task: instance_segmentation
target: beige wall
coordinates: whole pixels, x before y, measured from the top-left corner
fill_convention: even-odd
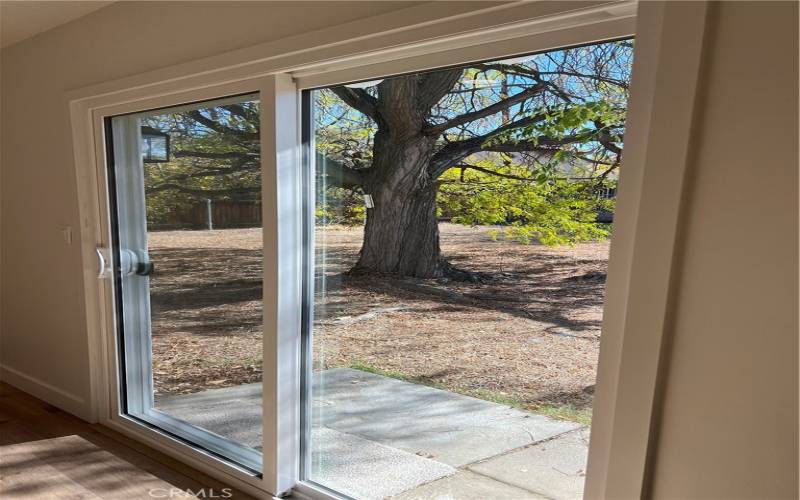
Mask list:
[[[2,68],[2,176],[0,182],[2,189],[2,240],[0,358],[7,379],[21,374],[27,382],[25,388],[79,414],[87,415],[89,395],[88,358],[80,250],[78,202],[69,114],[63,92],[234,50],[408,7],[422,2],[121,2],[2,50],[0,57]],[[72,226],[74,233],[72,246],[64,243],[59,227]],[[486,7],[486,3],[477,2],[468,8]]]
[[[797,397],[798,158],[797,153],[797,5],[732,2],[713,6],[697,111],[697,128],[687,185],[668,344],[657,446],[652,453],[652,494],[657,497],[796,497]],[[58,228],[67,224],[78,230],[78,205],[68,112],[62,92],[292,35],[298,25],[308,31],[396,9],[403,5],[381,2],[268,4],[256,3],[134,3],[122,2],[2,51],[2,253],[2,301],[0,363],[48,386],[77,409],[89,399],[88,362],[78,234],[73,245],[65,245]]]
[[[798,468],[798,79],[798,12],[797,3],[728,2],[711,5],[696,115],[694,150],[690,158],[672,318],[657,447],[654,453],[652,494],[658,498],[797,498]]]

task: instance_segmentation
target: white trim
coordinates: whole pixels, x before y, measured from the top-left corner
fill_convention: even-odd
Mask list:
[[[351,500],[351,498],[346,496],[337,494],[321,486],[311,482],[306,481],[302,481],[297,483],[292,491],[292,498],[296,498],[300,500]]]
[[[437,39],[376,51],[295,70],[291,72],[299,88],[312,88],[387,76],[400,73],[415,72],[491,59],[497,59],[633,35],[635,31],[635,3],[628,2],[612,7],[604,6],[540,18],[534,18],[497,27],[487,31],[477,30],[442,39]]]
[[[157,108],[152,108],[136,113],[130,113],[129,116],[141,118],[147,118],[159,115],[163,112],[172,113],[182,113],[199,109],[223,106],[229,104],[236,104],[245,101],[258,99],[258,92],[254,92],[250,94],[240,94],[208,100],[196,101],[185,104],[180,104],[172,106]]]
[[[93,422],[93,417],[87,410],[87,405],[84,399],[66,390],[59,388],[7,365],[0,365],[0,380],[20,389],[63,410],[76,415],[88,421]]]
[[[667,327],[674,272],[673,266],[684,188],[684,179],[692,143],[695,103],[704,42],[707,2],[645,2],[641,4],[625,139],[624,173],[621,177],[615,214],[615,228],[611,248],[601,342],[585,498],[646,498],[648,454],[652,449],[651,434],[658,417],[656,408],[662,345]]]
[[[261,453],[256,450],[236,441],[185,421],[177,418],[157,408],[149,408],[139,415],[129,414],[174,435],[192,442],[212,452],[230,459],[235,465],[239,464],[253,471],[259,471],[261,467]],[[250,474],[248,470],[242,469],[246,473]]]
[[[566,4],[552,6],[536,5],[536,13],[532,12],[533,2],[519,2],[491,8],[483,12],[506,10],[502,23],[488,27],[476,22],[475,13],[450,18],[447,22],[462,21],[458,31],[444,36],[431,35],[427,37],[420,37],[411,42],[407,42],[374,50],[365,50],[355,54],[336,57],[323,61],[296,67],[291,72],[294,77],[302,79],[314,75],[369,65],[378,62],[400,58],[426,57],[433,53],[456,49],[464,53],[463,59],[449,62],[455,64],[476,60],[468,53],[470,48],[527,36],[533,33],[542,34],[558,31],[565,31],[606,21],[636,18],[636,3],[627,1],[587,2],[567,10],[560,9]],[[514,54],[494,54],[500,57]]]
[[[173,91],[192,89],[278,73],[288,73],[313,68],[329,72],[344,60],[351,65],[363,65],[386,59],[404,47],[417,47],[423,40],[427,47],[423,52],[427,54],[465,45],[493,45],[484,40],[485,33],[491,31],[493,39],[498,41],[538,32],[537,24],[550,21],[561,23],[561,29],[550,25],[548,32],[567,31],[582,25],[569,22],[570,17],[592,15],[583,21],[591,25],[598,22],[634,18],[635,0],[576,1],[572,2],[533,2],[521,0],[478,10],[470,10],[469,2],[430,2],[426,4],[246,48],[113,81],[66,91],[65,96],[69,102],[92,100],[91,107],[121,103],[158,96]],[[522,46],[510,53],[529,53],[530,48]],[[613,36],[631,35],[629,29]],[[510,54],[497,52],[498,58]]]
[[[106,333],[115,331],[112,315],[109,314],[108,303],[101,298],[111,294],[108,280],[99,280],[96,271],[96,260],[95,249],[109,246],[110,238],[103,229],[109,227],[104,215],[107,211],[108,203],[105,181],[104,169],[98,170],[96,159],[105,157],[105,147],[102,130],[96,129],[97,119],[90,108],[71,102],[69,106],[73,141],[73,150],[79,208],[80,238],[86,320],[90,398],[87,421],[97,422],[107,418],[111,402],[108,397],[107,388],[109,384],[108,374],[110,362],[106,342]]]
[[[295,485],[299,477],[300,430],[300,360],[302,293],[303,226],[302,209],[303,204],[300,136],[299,131],[300,103],[299,94],[291,78],[286,74],[267,77],[261,94],[262,190],[264,258],[264,288],[263,415],[263,468],[266,490],[276,495],[284,494]]]
[[[103,424],[119,432],[124,435],[149,446],[204,473],[257,498],[272,498],[272,495],[265,495],[260,479],[247,471],[240,469],[205,452],[191,448],[171,436],[156,429],[150,429],[126,417],[121,417],[104,421]]]
[[[476,44],[464,49],[449,47],[434,51],[426,54],[389,60],[377,58],[370,58],[370,62],[364,65],[332,70],[326,73],[302,72],[293,73],[299,88],[313,88],[353,81],[360,81],[398,74],[427,70],[479,61],[487,60],[545,51],[556,48],[629,36],[635,32],[635,18],[625,17],[562,29],[513,37],[486,44]]]

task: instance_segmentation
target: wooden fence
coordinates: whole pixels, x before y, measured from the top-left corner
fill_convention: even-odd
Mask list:
[[[149,223],[148,228],[154,230],[185,229],[216,229],[250,227],[261,227],[261,203],[257,201],[210,201],[202,202],[185,209],[171,212],[155,221]]]

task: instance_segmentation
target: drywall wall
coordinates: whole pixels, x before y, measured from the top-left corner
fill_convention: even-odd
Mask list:
[[[66,91],[200,59],[259,44],[412,7],[425,2],[119,2],[2,50],[0,60],[2,71],[2,206],[2,243],[0,353],[1,377],[77,415],[88,417],[89,400],[88,357],[79,237],[79,216],[69,112],[65,98]],[[453,2],[448,8],[454,13],[487,7],[489,2]],[[62,234],[63,228],[72,228],[72,245],[67,243]]]
[[[710,4],[696,108],[693,144],[689,159],[671,315],[665,348],[666,364],[662,382],[663,394],[652,457],[651,492],[653,498],[798,498],[798,3],[720,2]]]
[[[330,41],[330,33],[342,33],[341,37],[365,36],[401,31],[404,26],[415,25],[485,9],[512,6],[518,2],[465,1],[433,2],[362,1],[308,2],[119,2],[1,50],[2,71],[2,206],[2,257],[0,329],[0,377],[71,412],[87,418],[91,417],[87,340],[80,251],[79,215],[68,98],[87,86],[108,88],[120,79],[169,74],[172,78],[205,63],[225,67],[246,52],[262,59],[276,54],[261,51],[272,42],[291,40],[298,52]],[[531,2],[532,9],[547,15],[610,2],[604,1]],[[72,230],[71,245],[63,239],[66,230]]]

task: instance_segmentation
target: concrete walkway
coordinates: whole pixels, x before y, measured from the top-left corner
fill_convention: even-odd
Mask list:
[[[582,496],[585,465],[588,447],[588,430],[585,426],[511,408],[506,406],[365,372],[341,368],[315,374],[313,397],[311,480],[357,499],[380,500],[385,498],[410,499],[473,500],[489,498],[510,499],[576,499]],[[261,384],[239,386],[159,399],[156,408],[227,437],[235,439],[255,448],[261,448]]]

